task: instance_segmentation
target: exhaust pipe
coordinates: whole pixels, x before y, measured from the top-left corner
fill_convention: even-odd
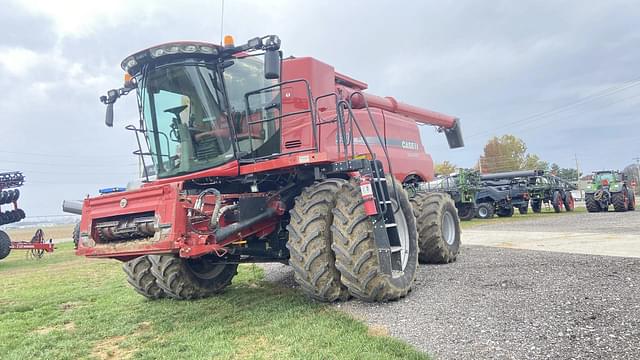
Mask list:
[[[78,200],[64,200],[62,204],[62,208],[63,212],[75,214],[80,215],[82,215],[82,212],[83,202]]]

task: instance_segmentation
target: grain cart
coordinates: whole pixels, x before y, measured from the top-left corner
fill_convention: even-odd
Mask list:
[[[442,176],[428,182],[422,182],[418,181],[414,182],[409,181],[405,182],[405,189],[411,199],[419,192],[440,193],[446,193],[454,200],[460,220],[470,220],[474,218],[476,214],[476,206],[475,201],[477,192],[480,187],[480,175],[478,171],[470,169],[460,169],[449,176]]]
[[[531,199],[531,204],[532,210],[536,213],[540,213],[542,209],[542,204],[547,204],[553,207],[554,211],[557,213],[561,212],[563,208],[567,211],[573,211],[575,206],[575,201],[571,192],[577,188],[574,185],[556,176],[548,174],[543,174],[529,177],[529,191]]]
[[[588,212],[593,212],[608,211],[609,205],[613,205],[615,212],[622,212],[635,210],[635,194],[628,183],[625,175],[618,171],[607,170],[605,171],[596,171],[593,175],[593,181],[585,191],[585,202]]]
[[[8,172],[6,173],[0,173],[0,225],[4,225],[18,222],[25,218],[25,212],[18,207],[18,200],[21,192],[17,189],[22,186],[25,180],[24,175],[20,172]],[[6,232],[0,230],[0,260],[6,258],[13,249],[20,250],[28,250],[27,255],[37,258],[41,258],[45,252],[52,252],[54,248],[51,240],[45,242],[43,230],[38,229],[30,241],[12,241]],[[13,209],[2,211],[2,205],[10,205]]]
[[[408,181],[427,181],[433,178],[433,163],[421,144],[417,123],[435,126],[445,134],[451,148],[463,147],[459,119],[366,93],[367,84],[336,72],[332,66],[310,57],[281,59],[279,37],[270,34],[236,47],[228,36],[223,46],[199,42],[174,42],[145,49],[124,59],[125,85],[100,98],[107,105],[106,125],[113,125],[113,104],[122,96],[136,90],[140,116],[140,125],[125,127],[136,135],[143,170],[151,160],[155,169],[155,179],[123,192],[84,199],[77,254],[94,258],[111,258],[123,261],[129,284],[147,298],[195,299],[218,293],[231,283],[239,263],[272,262],[289,263],[302,290],[312,298],[329,302],[352,296],[367,301],[387,301],[405,296],[413,283],[419,258],[426,261],[447,262],[455,259],[460,242],[459,221],[453,200],[441,194],[421,194],[409,200],[401,183]]]

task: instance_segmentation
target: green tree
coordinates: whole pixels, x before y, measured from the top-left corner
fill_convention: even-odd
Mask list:
[[[527,154],[525,160],[523,168],[523,170],[542,170],[547,171],[549,168],[549,163],[545,161],[542,161],[537,155],[533,154]]]
[[[558,164],[554,163],[550,165],[552,166],[551,167],[550,172],[552,175],[559,176],[560,170],[560,168]]]
[[[558,170],[557,176],[567,181],[573,182],[578,181],[578,173],[576,169],[570,168],[562,168]]]
[[[441,163],[437,163],[434,168],[435,168],[435,173],[439,175],[450,175],[450,174],[455,172],[457,167],[453,164],[446,160]]]
[[[536,154],[527,154],[527,148],[524,141],[512,135],[507,134],[500,137],[494,137],[484,146],[484,153],[479,162],[478,167],[485,173],[491,173],[508,171],[541,169],[544,170],[548,169],[548,163],[541,160]]]

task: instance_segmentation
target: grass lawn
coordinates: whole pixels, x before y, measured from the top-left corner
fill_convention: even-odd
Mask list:
[[[295,290],[264,282],[261,268],[249,265],[242,266],[232,284],[223,295],[197,301],[147,300],[133,291],[127,284],[119,261],[89,260],[74,256],[71,243],[65,243],[40,260],[27,260],[24,251],[15,251],[0,263],[0,359],[73,359],[82,358],[115,359],[137,358],[146,359],[178,358],[199,359],[273,359],[292,358],[315,359],[423,359],[428,357],[406,344],[386,336],[378,336],[363,323],[328,306],[311,302]]]

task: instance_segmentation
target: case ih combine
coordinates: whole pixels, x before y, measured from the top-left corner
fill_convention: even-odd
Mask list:
[[[26,216],[24,211],[18,207],[18,200],[21,192],[17,189],[24,184],[25,178],[21,172],[8,172],[6,173],[0,173],[0,225],[4,225],[21,221]],[[10,253],[12,249],[25,250],[29,250],[28,254],[34,257],[39,258],[43,256],[45,252],[52,252],[54,248],[51,240],[47,243],[44,238],[44,234],[42,230],[38,229],[30,241],[12,241],[6,232],[0,230],[0,260],[6,258]],[[4,205],[9,205],[13,208],[10,210],[1,210]]]
[[[231,38],[225,38],[225,46],[191,42],[170,43],[140,51],[122,61],[126,85],[101,98],[107,106],[106,125],[113,124],[113,102],[136,89],[141,119],[139,127],[127,126],[137,136],[142,161],[152,159],[156,176],[138,188],[83,200],[78,255],[96,258],[113,258],[125,262],[124,269],[132,286],[147,298],[193,299],[217,293],[230,284],[239,262],[289,262],[304,293],[317,300],[332,301],[353,296],[366,301],[386,301],[406,296],[414,280],[419,259],[443,263],[455,259],[460,241],[459,221],[453,201],[442,194],[418,193],[411,204],[403,188],[403,182],[421,182],[433,179],[433,163],[422,147],[417,123],[435,126],[444,132],[451,148],[463,146],[459,120],[455,118],[366,93],[367,84],[334,71],[333,67],[310,57],[281,59],[279,38],[273,35],[250,40],[246,45],[234,46]]]
[[[585,201],[588,212],[593,212],[608,211],[609,205],[613,205],[615,212],[634,211],[636,202],[634,193],[627,181],[625,174],[615,171],[608,170],[606,171],[596,171],[593,175],[593,180],[589,187],[585,190]]]

